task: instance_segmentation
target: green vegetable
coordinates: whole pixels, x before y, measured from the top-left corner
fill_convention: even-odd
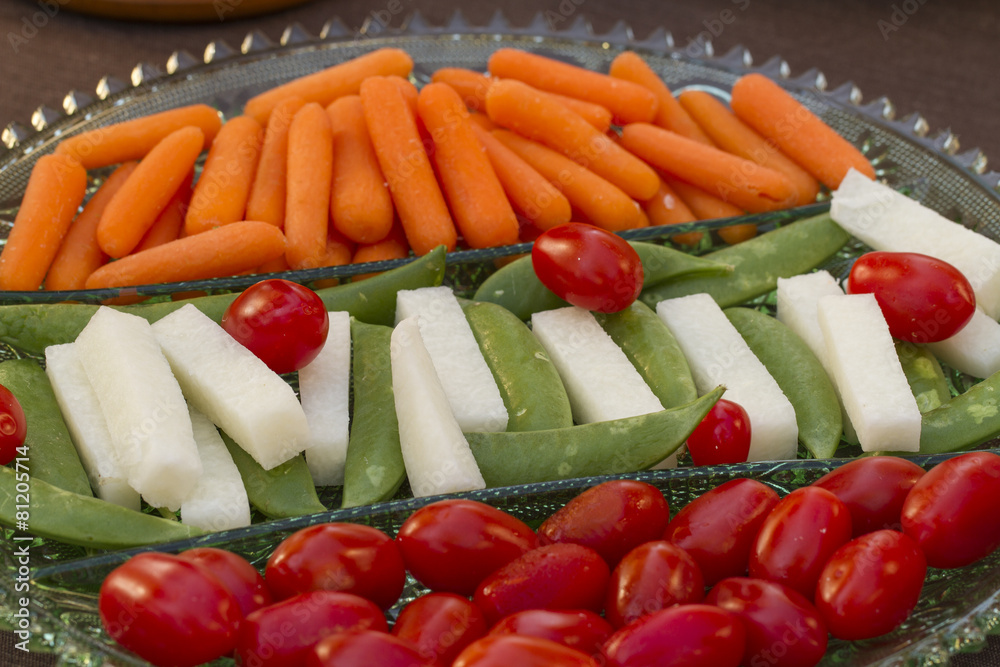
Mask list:
[[[915,399],[920,412],[924,413],[939,407],[951,398],[950,388],[942,367],[931,351],[924,347],[920,347],[912,343],[895,340],[896,353]]]
[[[507,431],[533,431],[573,426],[572,412],[566,390],[558,373],[548,354],[524,322],[504,307],[489,302],[476,302],[463,305],[464,311],[484,357],[496,381],[508,414]]]
[[[725,390],[719,387],[704,396],[683,406],[640,416],[542,431],[487,433],[467,433],[466,437],[488,487],[504,486],[606,474],[618,474],[646,469],[673,454],[702,420]]]
[[[795,411],[799,442],[816,458],[832,458],[840,443],[843,429],[842,414],[836,391],[822,364],[805,342],[777,319],[759,311],[747,308],[732,308],[724,311],[727,317],[747,343],[753,353],[767,369],[791,403]]]

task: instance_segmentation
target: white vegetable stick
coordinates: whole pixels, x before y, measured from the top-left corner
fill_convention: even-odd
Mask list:
[[[329,331],[323,347],[317,357],[298,372],[300,400],[309,425],[310,437],[305,450],[305,458],[314,482],[317,486],[343,485],[349,433],[349,406],[351,355],[350,314],[345,311],[329,311]]]
[[[748,461],[795,459],[797,449],[797,428],[794,409],[776,382],[726,317],[715,301],[707,294],[701,293],[662,301],[657,306],[657,313],[674,335],[687,359],[699,393],[704,394],[719,385],[726,386],[725,398],[742,406],[749,417],[751,428],[751,442]]]
[[[249,501],[241,476],[215,425],[205,415],[189,405],[190,416],[197,445],[204,469],[204,473],[193,491],[181,505],[181,522],[209,531],[220,531],[249,526],[251,522]]]
[[[418,315],[421,336],[456,418],[464,432],[501,432],[507,429],[508,416],[495,380],[483,356],[469,324],[452,290],[443,286],[400,291],[397,295],[396,322]]]
[[[411,488],[415,497],[419,497],[485,488],[485,482],[461,428],[453,413],[430,356],[425,347],[417,318],[411,317],[397,324],[392,333],[390,351],[392,382],[403,460]]]
[[[873,294],[854,294],[822,297],[818,304],[818,318],[825,337],[832,375],[864,451],[919,451],[921,417],[917,404],[898,359],[894,344],[881,310]]]
[[[978,378],[986,378],[1000,370],[1000,324],[977,307],[972,318],[963,328],[950,338],[926,345],[939,360],[959,371]]]
[[[309,439],[309,428],[302,407],[290,386],[253,354],[229,335],[224,329],[192,305],[188,304],[157,321],[152,328],[187,399],[225,432],[263,467],[268,470],[292,458],[302,451]]]
[[[1000,318],[1000,245],[984,236],[950,220],[889,187],[871,180],[852,169],[832,196],[831,216],[844,229],[876,250],[920,253],[939,258],[955,266],[970,282],[975,292],[978,305],[994,319]]]
[[[139,511],[141,506],[140,495],[128,484],[126,471],[112,443],[111,436],[98,399],[82,365],[75,342],[47,347],[45,351],[46,371],[71,436],[96,496],[108,502]]]
[[[97,396],[115,448],[126,471],[129,484],[151,505],[176,511],[194,488],[203,471],[193,435],[189,414],[180,388],[148,322],[143,318],[101,306],[75,340],[80,360]]]

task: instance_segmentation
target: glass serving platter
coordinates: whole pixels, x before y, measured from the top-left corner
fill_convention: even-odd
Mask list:
[[[129,83],[105,77],[93,96],[70,92],[60,113],[42,106],[34,115],[31,129],[14,124],[4,129],[0,151],[0,238],[6,237],[34,162],[64,137],[96,127],[195,102],[210,103],[227,117],[239,114],[248,97],[285,81],[387,45],[404,48],[415,58],[414,82],[425,83],[436,68],[455,65],[484,71],[489,54],[501,46],[527,49],[603,72],[621,49],[638,50],[674,91],[697,87],[725,98],[733,82],[747,71],[759,71],[779,80],[796,97],[870,157],[881,179],[948,217],[995,239],[1000,239],[1000,173],[986,173],[986,159],[975,149],[959,153],[956,137],[947,132],[932,136],[918,114],[897,120],[891,103],[884,97],[862,105],[859,91],[850,83],[828,91],[823,74],[813,69],[792,78],[788,65],[778,58],[757,67],[742,47],[716,57],[708,43],[676,50],[669,34],[659,29],[643,40],[635,40],[626,25],[596,36],[582,20],[563,32],[552,33],[541,16],[529,26],[513,27],[498,15],[488,26],[467,26],[460,16],[446,26],[429,26],[417,14],[402,30],[355,33],[334,19],[315,37],[296,25],[286,30],[278,45],[259,33],[250,33],[237,50],[219,41],[208,44],[203,60],[181,51],[171,56],[164,70],[147,64],[136,65]],[[17,545],[29,544],[31,634],[38,648],[58,652],[61,665],[145,665],[113,645],[99,630],[95,594],[105,573],[135,552],[95,553],[45,540],[15,543],[7,530],[0,545],[0,621],[10,624],[19,606]],[[917,613],[895,633],[869,642],[833,642],[824,662],[831,665],[942,664],[950,654],[981,648],[989,632],[1000,632],[1000,553],[961,570],[932,573]],[[157,547],[175,551],[202,544],[232,548],[261,566],[276,543],[296,528],[323,521],[356,521],[394,532],[404,518],[430,499],[404,499],[353,510],[337,510],[302,518],[260,522],[250,527]],[[773,485],[783,493],[811,482],[843,461],[800,460],[631,474],[665,490],[674,511],[703,491],[736,476],[751,476]],[[581,490],[606,478],[590,478],[485,490],[462,495],[494,504],[535,523]],[[0,303],[37,303],[70,300],[94,302],[123,295],[163,298],[180,291],[226,292],[241,289],[260,277],[240,277],[84,292],[0,292]],[[495,259],[529,251],[529,243],[509,247],[450,253],[445,282],[467,296],[495,269]],[[764,229],[825,210],[828,204],[821,202],[797,209],[755,216],[625,232],[625,237],[667,243],[669,235],[754,221]],[[391,268],[403,260],[277,274],[302,282]],[[842,279],[864,246],[852,243],[824,267]],[[340,503],[338,489],[324,489],[321,497],[329,507]],[[412,580],[400,605],[420,591]],[[697,253],[712,249],[713,235],[707,234]],[[957,391],[971,379],[955,377]],[[943,457],[918,459],[929,466]],[[16,356],[18,351],[7,348],[0,356]]]

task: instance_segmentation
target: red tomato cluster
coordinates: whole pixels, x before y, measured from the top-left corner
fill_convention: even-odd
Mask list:
[[[442,500],[417,510],[404,522],[395,538],[368,526],[330,522],[302,529],[280,542],[261,573],[238,555],[207,547],[179,554],[143,553],[112,571],[102,586],[98,605],[105,630],[122,645],[161,667],[186,667],[232,654],[240,667],[412,666],[493,667],[560,665],[630,667],[669,664],[721,667],[745,664],[814,665],[824,656],[829,636],[855,641],[894,630],[916,606],[928,567],[963,567],[1000,547],[1000,524],[989,515],[1000,501],[1000,455],[978,451],[950,458],[927,472],[910,461],[891,457],[860,458],[783,497],[758,480],[735,479],[703,494],[670,518],[668,502],[656,487],[634,480],[609,481],[583,492],[533,530],[514,516],[482,503],[461,499]],[[407,572],[430,591],[404,605],[390,630],[385,611],[399,602]]]

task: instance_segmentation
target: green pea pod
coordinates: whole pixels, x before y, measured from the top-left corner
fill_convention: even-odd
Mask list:
[[[85,496],[94,496],[89,480],[70,435],[48,377],[40,365],[31,359],[18,359],[0,362],[0,383],[12,392],[22,407],[27,423],[26,445],[32,477],[43,480],[59,488]]]
[[[541,431],[489,433],[467,433],[466,437],[488,487],[504,486],[607,474],[618,474],[646,469],[673,454],[702,420],[725,390],[719,387],[686,405],[640,416]]]
[[[364,280],[317,290],[328,310],[343,310],[366,322],[390,325],[394,323],[396,294],[398,290],[440,285],[443,279],[445,264],[445,249],[441,247],[402,266]],[[0,339],[18,349],[30,354],[42,355],[46,347],[50,345],[73,342],[99,306],[86,304],[15,304],[0,307]],[[152,323],[190,302],[218,323],[231,302],[237,297],[238,292],[179,300],[117,307],[124,311],[141,316]]]
[[[652,307],[662,300],[704,292],[709,294],[724,308],[741,304],[751,299],[768,293],[776,288],[778,278],[786,278],[812,270],[834,255],[850,239],[849,235],[832,220],[827,213],[817,216],[799,220],[738,244],[707,254],[705,258],[732,265],[734,269],[730,275],[697,278],[651,286],[643,290],[640,299]]]
[[[301,516],[326,511],[326,507],[319,501],[310,472],[303,456],[299,455],[269,470],[265,470],[224,432],[220,431],[221,436],[235,463],[243,481],[250,503],[263,514],[270,518],[283,518]]]
[[[487,301],[463,304],[464,312],[486,361],[496,381],[508,414],[507,431],[531,431],[570,427],[573,423],[569,399],[559,374],[544,348],[525,323],[504,307]]]
[[[636,301],[628,308],[613,314],[594,313],[599,323],[630,360],[665,408],[670,408],[685,404],[697,398],[697,393],[687,360],[674,336],[653,310],[640,301]]]
[[[951,398],[950,387],[940,363],[929,349],[908,342],[896,340],[895,345],[897,356],[915,398],[919,411],[925,413],[941,406]]]
[[[27,531],[36,536],[82,547],[105,549],[121,549],[185,539],[204,534],[200,529],[178,522],[124,508],[91,496],[80,495],[57,487],[35,476],[32,468],[23,469],[15,462],[9,467],[0,467],[0,524],[15,528],[26,515]],[[28,504],[29,509],[24,515],[25,510],[17,508]]]
[[[354,408],[346,461],[342,506],[346,508],[373,504],[391,498],[407,477],[401,451],[392,385],[390,354],[391,327],[363,323],[352,319],[351,328],[353,351],[353,402]]]
[[[818,358],[801,338],[776,319],[762,312],[747,308],[732,308],[724,311],[727,317],[747,343],[753,353],[767,369],[794,407],[799,441],[816,459],[833,458],[840,443],[843,429],[841,409],[834,386]]]

